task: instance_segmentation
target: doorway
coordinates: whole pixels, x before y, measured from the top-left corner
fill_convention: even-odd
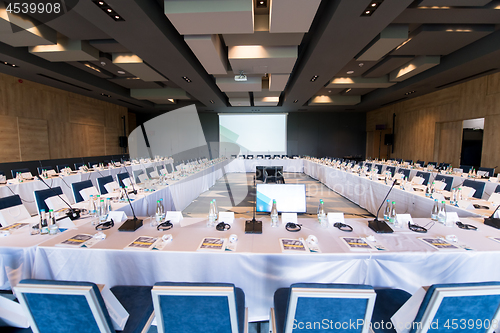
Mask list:
[[[484,118],[479,118],[477,119],[463,120],[463,127],[462,144],[460,164],[463,165],[473,166],[477,169],[481,164],[481,159],[483,142],[484,126]]]

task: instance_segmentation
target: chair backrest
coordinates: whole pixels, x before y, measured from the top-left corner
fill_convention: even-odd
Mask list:
[[[413,162],[413,160],[406,160],[404,161],[410,164],[414,163]]]
[[[425,161],[417,160],[418,161],[415,163],[419,164],[422,168],[425,164]]]
[[[55,281],[39,280],[22,280],[14,289],[17,296],[26,314],[28,314],[31,326],[34,332],[51,332],[66,333],[82,331],[81,327],[85,327],[85,332],[103,332],[110,333],[115,332],[113,325],[100,292],[96,284],[88,282]]]
[[[403,159],[397,159],[395,160],[399,163],[402,163],[403,161]]]
[[[246,155],[246,158],[249,159],[253,159],[254,157],[254,155]]]
[[[237,155],[233,154],[231,154],[231,158],[237,158]]]
[[[445,186],[444,190],[449,191],[451,191],[453,182],[453,177],[449,176],[445,176],[440,174],[437,174],[435,178],[435,181],[442,181],[446,183],[446,188]]]
[[[84,199],[81,195],[80,192],[82,189],[94,187],[91,180],[84,180],[86,181],[76,182],[71,184],[75,202],[76,203],[83,201],[84,201]]]
[[[16,178],[16,174],[19,173],[31,172],[30,171],[28,168],[21,168],[19,169],[15,169],[11,170],[12,178]]]
[[[83,163],[74,163],[75,170],[80,170],[78,169],[86,164]]]
[[[433,165],[435,168],[437,166],[437,162],[429,162],[428,161],[427,166]]]
[[[369,168],[367,169],[371,169],[372,165],[371,163],[366,163],[363,165]]]
[[[378,169],[377,170],[377,174],[381,174],[382,170],[382,165],[378,164],[374,165],[374,168]]]
[[[153,305],[157,321],[158,332],[194,332],[213,331],[223,333],[244,333],[245,318],[245,301],[243,291],[231,284],[201,283],[176,283],[165,282],[156,283],[152,290]],[[173,317],[172,313],[178,314]]]
[[[165,166],[163,165],[158,165],[156,168],[157,171],[160,176],[161,174],[161,170],[165,169]]]
[[[112,176],[110,175],[108,176],[97,178],[97,180],[99,191],[101,194],[101,195],[109,193],[108,192],[104,185],[110,183],[114,181]]]
[[[271,158],[271,155],[266,155],[263,157],[267,158]]]
[[[275,177],[277,173],[277,171],[276,167],[265,167],[264,169],[264,173],[265,177]]]
[[[0,171],[0,175],[5,176],[5,173],[2,171]]]
[[[0,210],[11,207],[19,205],[22,205],[22,201],[19,195],[13,195],[11,196],[0,198]]]
[[[422,177],[424,180],[425,181],[421,184],[426,186],[428,183],[430,177],[430,173],[429,172],[425,172],[417,171],[416,176],[418,177]]]
[[[273,158],[280,158],[280,155],[273,155]]]
[[[468,179],[467,179],[463,182],[463,186],[465,186],[473,188],[476,190],[474,194],[473,195],[474,198],[481,199],[484,191],[485,186],[485,182],[481,181],[475,181]]]
[[[408,179],[409,179],[410,173],[411,170],[409,169],[405,169],[401,168],[398,170],[398,174],[399,173],[405,174],[403,175]]]
[[[432,323],[440,323],[453,322],[462,323],[470,320],[475,322],[470,332],[493,332],[495,328],[491,325],[486,325],[490,329],[481,328],[474,326],[476,322],[486,323],[497,322],[500,318],[500,282],[485,282],[481,283],[473,283],[439,284],[433,285],[428,289],[415,318],[410,333],[425,333],[429,330]],[[438,331],[444,331],[440,326]]]
[[[133,170],[133,174],[135,181],[135,183],[141,183],[141,180],[139,179],[139,175],[145,174],[144,170],[140,169],[136,170]]]
[[[11,224],[30,218],[30,215],[26,208],[25,208],[19,195],[12,195],[4,198],[0,198],[0,224],[3,228]]]
[[[94,165],[98,165],[100,163],[96,161],[92,161],[88,162],[88,164],[89,168],[93,168]]]
[[[496,185],[498,186],[496,187],[494,193],[500,193],[500,185]]]
[[[38,174],[41,175],[42,171],[45,170],[53,170],[55,169],[51,166],[40,166],[42,167],[37,167]]]
[[[118,182],[120,187],[124,188],[125,186],[123,182],[123,180],[130,177],[131,176],[127,173],[129,172],[123,172],[125,173],[120,173],[116,175],[117,179]]]
[[[484,171],[488,172],[488,176],[491,177],[495,176],[494,175],[494,170],[496,169],[492,168],[479,167],[477,170],[478,171]]]
[[[473,166],[465,165],[460,165],[460,169],[464,170],[463,171],[463,173],[468,173],[472,167]]]
[[[60,173],[62,169],[69,168],[71,167],[67,164],[62,164],[64,165],[56,165],[57,172]]]
[[[61,187],[53,187],[52,189],[48,189],[35,191],[34,192],[35,201],[37,206],[37,211],[40,212],[43,208],[47,213],[49,209],[45,201],[48,198],[54,197],[58,195],[62,195],[63,193]]]
[[[264,156],[262,155],[258,155],[255,157],[260,158],[264,158]]]
[[[281,155],[282,158],[287,158],[290,156],[286,155]]]
[[[168,173],[172,173],[174,170],[173,166],[170,162],[169,164],[166,164],[166,168],[168,172]]]
[[[264,178],[264,172],[265,166],[256,166],[256,180],[262,180],[263,182]]]
[[[298,322],[307,323],[321,322],[324,317],[339,323],[346,322],[356,322],[361,323],[362,319],[364,324],[349,330],[349,332],[368,333],[375,302],[376,295],[373,287],[364,285],[338,284],[298,283],[291,286],[288,293],[288,304],[284,322],[282,323],[283,327],[277,327],[277,332],[292,333],[294,324]],[[275,293],[275,303],[278,297]]]
[[[147,169],[146,167],[146,171],[145,169],[147,176],[148,174],[148,178],[154,178],[150,175],[152,174],[150,173],[154,171],[154,167],[148,167]]]
[[[386,171],[387,171],[391,172],[391,176],[394,176],[395,171],[395,167],[393,166],[388,166],[387,168],[386,166]]]

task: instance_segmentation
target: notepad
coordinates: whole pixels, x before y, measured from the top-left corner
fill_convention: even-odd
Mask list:
[[[151,250],[153,247],[158,238],[159,237],[145,236],[140,236],[135,239],[135,240],[125,247],[125,249],[140,250]]]
[[[308,248],[306,247],[305,242],[301,239],[295,239],[281,238],[279,239],[282,252],[302,252],[304,253],[309,252]]]
[[[205,251],[225,251],[226,245],[225,247],[226,239],[224,238],[210,237],[206,237],[204,238],[203,238],[198,248],[198,250]]]
[[[456,250],[460,249],[460,248],[450,243],[444,239],[438,238],[427,238],[421,237],[423,238],[419,238],[420,240],[434,248],[438,250]]]
[[[364,240],[362,238],[348,237],[340,237],[340,238],[347,247],[351,250],[356,251],[371,250],[374,248]]]
[[[82,246],[89,240],[93,238],[93,236],[88,234],[77,234],[56,245],[57,246],[58,246],[81,247]]]

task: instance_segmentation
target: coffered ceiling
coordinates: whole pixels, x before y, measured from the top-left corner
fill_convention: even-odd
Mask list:
[[[0,1],[0,61],[8,64],[0,67],[1,72],[125,106],[135,112],[158,113],[195,103],[199,110],[222,112],[367,111],[398,101],[421,95],[500,70],[500,1],[482,0],[173,0],[67,0],[66,5],[70,10],[56,18],[42,23],[37,15],[8,13],[4,3]]]

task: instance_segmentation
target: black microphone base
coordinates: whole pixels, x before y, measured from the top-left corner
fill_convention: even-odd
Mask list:
[[[245,223],[245,233],[248,234],[262,234],[262,221],[258,221],[254,219],[250,220],[247,220]]]
[[[134,219],[129,219],[122,224],[118,229],[120,231],[128,231],[132,232],[140,228],[143,224],[143,220],[142,219],[132,218]]]
[[[500,229],[500,219],[498,218],[485,218],[484,220],[484,224],[495,228]]]
[[[73,209],[73,210],[66,213],[67,217],[68,217],[72,220],[75,220],[80,218],[81,214],[81,210],[79,209]]]
[[[376,219],[372,221],[369,221],[368,225],[370,229],[371,229],[377,233],[392,233],[394,232],[392,228],[384,221],[380,221]]]

